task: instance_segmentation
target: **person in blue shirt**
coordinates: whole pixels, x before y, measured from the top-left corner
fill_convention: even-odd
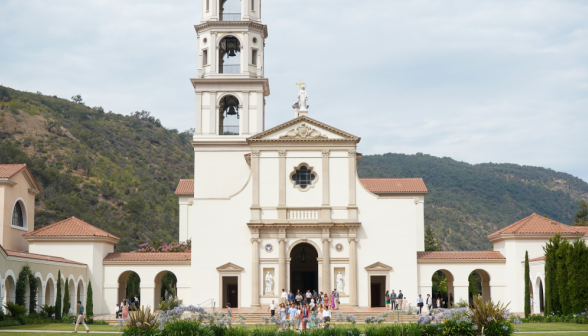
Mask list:
[[[290,290],[288,296],[288,302],[289,304],[293,304],[295,300],[295,297],[292,291],[293,290]]]

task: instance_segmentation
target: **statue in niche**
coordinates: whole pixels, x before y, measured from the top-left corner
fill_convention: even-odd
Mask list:
[[[265,293],[273,293],[273,288],[272,290],[273,284],[273,278],[269,271],[268,271],[265,278],[265,285],[266,283]]]
[[[336,275],[337,290],[341,292],[344,292],[344,281],[343,276],[340,271],[339,273],[338,271],[337,277]]]
[[[305,89],[305,85],[301,85],[298,96],[298,100],[299,110],[302,111],[306,111],[308,106],[307,107],[308,99],[308,95]]]

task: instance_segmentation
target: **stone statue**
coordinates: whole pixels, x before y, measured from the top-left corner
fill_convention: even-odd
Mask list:
[[[308,95],[306,91],[305,90],[305,85],[301,85],[298,96],[298,100],[299,110],[302,111],[306,111],[308,106]]]
[[[340,271],[339,273],[338,271],[337,277],[336,275],[337,287],[335,287],[339,290],[337,291],[344,292],[344,283],[343,276]]]
[[[269,271],[268,271],[266,276],[265,279],[266,286],[265,291],[265,293],[273,293],[273,288],[272,290],[273,284],[273,278]]]

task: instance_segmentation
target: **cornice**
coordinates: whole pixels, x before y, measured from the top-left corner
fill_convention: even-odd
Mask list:
[[[59,266],[69,267],[82,268],[87,268],[87,264],[81,264],[62,262],[53,261],[38,259],[31,258],[19,257],[10,256],[6,255],[7,262],[8,261],[22,262],[29,263],[33,263],[50,265]]]
[[[268,220],[268,222],[263,223],[247,223],[248,227],[258,229],[275,229],[279,228],[284,229],[304,227],[317,228],[329,228],[333,229],[342,228],[358,228],[362,226],[361,222],[346,222],[342,223],[329,221],[327,222],[317,222],[320,220],[306,220],[302,221],[292,220],[287,220],[287,222],[275,222],[275,220]]]
[[[506,263],[506,259],[417,259],[417,263],[420,264],[439,264],[460,263]]]
[[[130,265],[128,264],[137,265],[145,264],[154,265],[191,265],[191,261],[104,261],[103,259],[102,263],[105,265]]]
[[[254,84],[262,84],[263,88],[263,93],[265,97],[270,95],[269,78],[236,78],[231,76],[231,74],[227,74],[227,77],[201,78],[191,78],[190,80],[192,84],[195,89],[197,84]],[[212,92],[217,90],[212,89],[204,89],[198,90],[195,92]],[[254,91],[253,89],[249,92]]]
[[[265,145],[268,143],[279,143],[290,142],[302,145],[301,143],[334,143],[349,142],[355,144],[359,142],[361,138],[311,118],[307,116],[300,116],[263,132],[257,134],[246,139],[250,143],[256,143],[261,142]],[[343,137],[342,139],[335,139],[331,138],[325,139],[321,139],[313,138],[309,139],[305,138],[301,139],[264,139],[262,138],[292,126],[301,122],[306,122],[314,126],[322,128]]]
[[[491,237],[487,237],[491,242],[495,242],[503,240],[515,240],[519,239],[521,240],[542,239],[548,239],[554,236],[555,233],[533,233],[535,234],[527,233],[524,234],[520,233],[515,234],[501,234]],[[575,239],[584,237],[584,233],[560,233],[562,238],[570,238]]]
[[[113,245],[117,243],[119,239],[109,237],[95,236],[30,236],[24,237],[29,243],[40,242],[95,242],[108,243]]]
[[[194,25],[195,31],[198,33],[203,30],[208,28],[221,27],[249,27],[259,29],[263,32],[263,37],[264,39],[268,37],[268,32],[267,25],[250,21],[209,21],[196,25]]]
[[[0,178],[0,185],[7,185],[11,187],[17,185],[17,183],[8,178]]]

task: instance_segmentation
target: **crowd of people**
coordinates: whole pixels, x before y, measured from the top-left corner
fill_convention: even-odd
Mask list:
[[[279,304],[276,304],[273,299],[268,309],[272,317],[279,318],[280,321],[292,320],[296,321],[296,329],[303,330],[314,328],[320,328],[329,324],[331,318],[332,310],[339,310],[339,294],[335,288],[330,294],[321,292],[320,293],[315,290],[308,290],[304,293],[299,289],[295,295],[291,290],[288,294],[283,288]]]
[[[116,318],[124,318],[122,319],[128,318],[128,312],[131,311],[139,310],[140,308],[140,303],[139,298],[136,294],[135,296],[130,298],[124,299],[123,300],[120,304],[116,304],[115,310],[116,316]]]

